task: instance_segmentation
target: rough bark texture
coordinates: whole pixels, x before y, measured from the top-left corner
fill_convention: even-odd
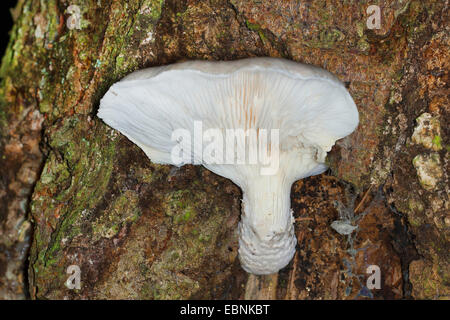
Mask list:
[[[354,1],[259,1],[221,0],[199,1],[179,0],[55,1],[21,0],[14,11],[15,23],[1,69],[0,106],[0,298],[74,299],[91,298],[131,299],[244,298],[247,277],[238,262],[236,226],[239,220],[241,191],[231,182],[200,167],[187,166],[180,169],[152,164],[137,147],[95,117],[100,98],[112,83],[136,69],[188,59],[229,60],[253,56],[277,56],[324,67],[345,82],[358,107],[361,121],[356,132],[336,145],[328,158],[331,170],[322,175],[294,183],[291,194],[298,240],[297,252],[292,262],[278,275],[277,299],[335,299],[450,298],[449,281],[449,125],[448,76],[449,62],[448,1],[390,0]],[[366,8],[372,4],[381,6],[381,30],[368,30]],[[372,264],[380,266],[382,279],[381,289],[368,290],[366,268]],[[64,285],[70,264],[81,268],[81,290],[70,290]],[[78,5],[81,10],[81,29],[68,29],[68,5]],[[338,233],[330,225],[339,218],[359,227],[347,237]]]

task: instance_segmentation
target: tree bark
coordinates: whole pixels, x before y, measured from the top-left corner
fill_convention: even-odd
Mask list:
[[[449,179],[448,72],[449,68],[448,1],[378,0],[381,16],[379,28],[369,29],[367,8],[371,3],[364,1],[248,1],[234,0],[196,1],[180,0],[54,1],[20,0],[17,5],[10,43],[2,62],[0,94],[0,298],[67,299],[208,299],[242,299],[250,296],[245,291],[248,275],[241,269],[237,257],[237,224],[239,220],[241,192],[232,182],[201,167],[187,166],[178,169],[151,163],[140,149],[95,117],[99,101],[110,85],[136,69],[190,59],[230,60],[253,56],[274,56],[317,65],[337,75],[346,84],[358,107],[361,122],[356,132],[336,144],[328,158],[329,172],[294,183],[291,194],[298,245],[295,259],[278,274],[277,284],[267,297],[285,299],[352,299],[449,298]],[[330,224],[345,217],[358,228],[349,236],[340,235]],[[372,265],[380,266],[381,289],[369,288],[367,268]],[[66,285],[70,265],[79,267],[81,283],[79,290]]]

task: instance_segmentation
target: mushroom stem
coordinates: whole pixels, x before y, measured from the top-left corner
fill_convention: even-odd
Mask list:
[[[249,274],[249,276],[246,285],[244,299],[247,300],[273,300],[277,299],[276,293],[277,289],[278,279],[278,273],[267,275],[259,275]]]
[[[275,175],[271,176],[260,176],[249,182],[247,186],[243,188],[243,205],[242,209],[243,213],[239,227],[240,234],[239,247],[239,255],[242,267],[248,272],[258,275],[266,275],[276,273],[280,269],[286,266],[292,258],[295,252],[296,240],[294,233],[294,229],[292,213],[290,207],[290,191],[291,183],[287,181],[280,175]]]

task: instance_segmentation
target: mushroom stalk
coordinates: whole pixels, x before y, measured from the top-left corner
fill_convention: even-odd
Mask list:
[[[243,188],[242,214],[239,226],[240,237],[239,242],[239,255],[242,267],[247,271],[255,274],[264,275],[275,273],[287,264],[288,264],[295,252],[296,240],[294,232],[294,221],[290,207],[290,194],[291,182],[281,175],[273,175],[271,176],[262,176],[250,181],[248,185]]]

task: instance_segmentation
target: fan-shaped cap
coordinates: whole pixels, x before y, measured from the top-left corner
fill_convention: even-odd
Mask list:
[[[272,58],[250,58],[230,62],[190,61],[161,67],[157,67],[136,71],[111,87],[101,101],[98,116],[138,145],[155,163],[174,164],[171,158],[171,151],[177,142],[172,140],[172,132],[179,128],[193,129],[193,122],[197,120],[202,121],[204,128],[251,128],[280,129],[280,148],[290,148],[293,141],[288,137],[296,137],[304,145],[315,145],[328,152],[335,141],[351,133],[358,125],[358,113],[354,102],[341,82],[334,76],[323,69],[282,59]]]

